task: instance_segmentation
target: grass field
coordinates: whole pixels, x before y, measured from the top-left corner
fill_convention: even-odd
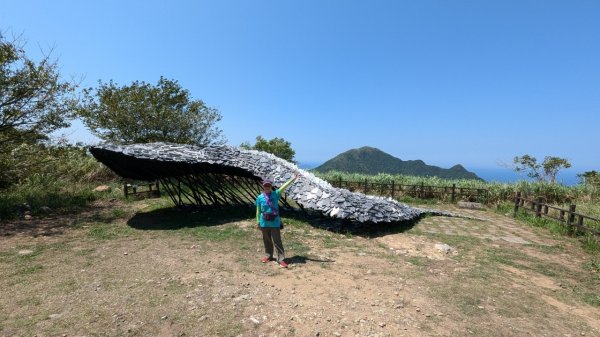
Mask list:
[[[454,209],[451,205],[436,205],[467,215],[472,218],[425,217],[409,228],[391,228],[384,232],[365,234],[351,233],[339,234],[311,226],[312,220],[299,215],[287,218],[283,238],[291,268],[282,270],[275,264],[260,264],[262,242],[254,225],[252,209],[227,209],[210,212],[190,212],[172,208],[169,200],[163,198],[134,201],[99,200],[77,210],[3,222],[0,243],[0,288],[11,290],[0,292],[0,336],[38,335],[159,336],[418,336],[551,336],[580,335],[593,336],[600,333],[600,260],[598,254],[586,252],[577,239],[504,216],[501,212]],[[440,244],[449,245],[448,252],[435,247]]]

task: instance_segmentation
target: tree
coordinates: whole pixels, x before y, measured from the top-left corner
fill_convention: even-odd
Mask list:
[[[583,184],[590,185],[600,186],[600,173],[594,170],[590,171],[588,171],[577,175],[582,181]]]
[[[214,125],[222,119],[219,111],[209,107],[201,100],[193,100],[188,90],[183,89],[176,81],[161,77],[155,86],[142,81],[134,81],[131,85],[118,87],[112,80],[106,84],[100,81],[97,89],[88,88],[83,91],[84,99],[78,110],[79,115],[90,130],[101,139],[119,144],[157,142],[159,141],[183,144],[203,145],[220,144],[224,142],[222,132]]]
[[[74,94],[77,85],[60,79],[57,62],[51,60],[49,55],[44,56],[42,60],[37,63],[26,56],[22,44],[16,39],[9,41],[0,33],[0,187],[5,187],[16,182],[42,163],[50,158],[38,156],[39,151],[43,150],[43,143],[48,140],[48,134],[60,128],[68,126],[76,100]]]
[[[278,157],[284,159],[293,163],[295,163],[294,159],[295,153],[291,146],[291,143],[282,138],[274,138],[270,140],[265,139],[260,135],[256,137],[256,142],[253,146],[249,142],[245,142],[240,145],[241,148],[246,149],[250,149],[262,151],[267,152],[273,154]]]
[[[536,158],[527,154],[520,157],[517,155],[514,159],[514,170],[517,172],[527,172],[527,176],[542,182],[548,181],[551,183],[555,183],[557,173],[562,169],[571,167],[571,165],[567,159],[551,156],[546,156],[541,164],[538,164]]]
[[[46,134],[69,125],[69,120],[72,116],[71,112],[75,103],[74,92],[76,84],[61,81],[56,62],[50,60],[49,56],[45,56],[38,64],[26,56],[22,45],[15,41],[8,41],[0,33],[0,145],[0,153],[6,154],[13,148],[23,142],[36,143]]]
[[[569,168],[572,166],[566,159],[557,157],[551,157],[547,156],[542,163],[542,169],[543,167],[545,177],[550,180],[551,184],[556,182],[556,176],[559,170]]]

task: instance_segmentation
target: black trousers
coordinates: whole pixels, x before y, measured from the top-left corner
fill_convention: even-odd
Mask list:
[[[282,262],[285,257],[284,252],[284,248],[282,243],[281,236],[280,228],[262,227],[261,230],[263,237],[263,241],[265,249],[265,257],[273,258],[274,246],[277,252],[277,261]]]

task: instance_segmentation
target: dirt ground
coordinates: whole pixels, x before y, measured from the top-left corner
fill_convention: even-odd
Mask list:
[[[284,270],[275,263],[261,263],[262,245],[259,232],[254,228],[251,212],[200,214],[166,208],[163,201],[144,200],[133,202],[101,203],[77,215],[57,216],[0,224],[0,336],[600,336],[600,276],[597,257],[582,251],[576,239],[553,235],[543,228],[534,228],[492,211],[445,208],[480,219],[425,217],[409,228],[365,235],[333,233],[310,225],[301,217],[287,218],[283,238],[290,267]]]

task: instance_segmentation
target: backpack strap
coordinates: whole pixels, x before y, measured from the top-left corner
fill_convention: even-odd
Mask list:
[[[274,207],[270,200],[269,195],[263,192],[265,198],[267,202],[267,203],[271,209],[273,214],[274,213],[277,217],[278,213],[277,211]]]

